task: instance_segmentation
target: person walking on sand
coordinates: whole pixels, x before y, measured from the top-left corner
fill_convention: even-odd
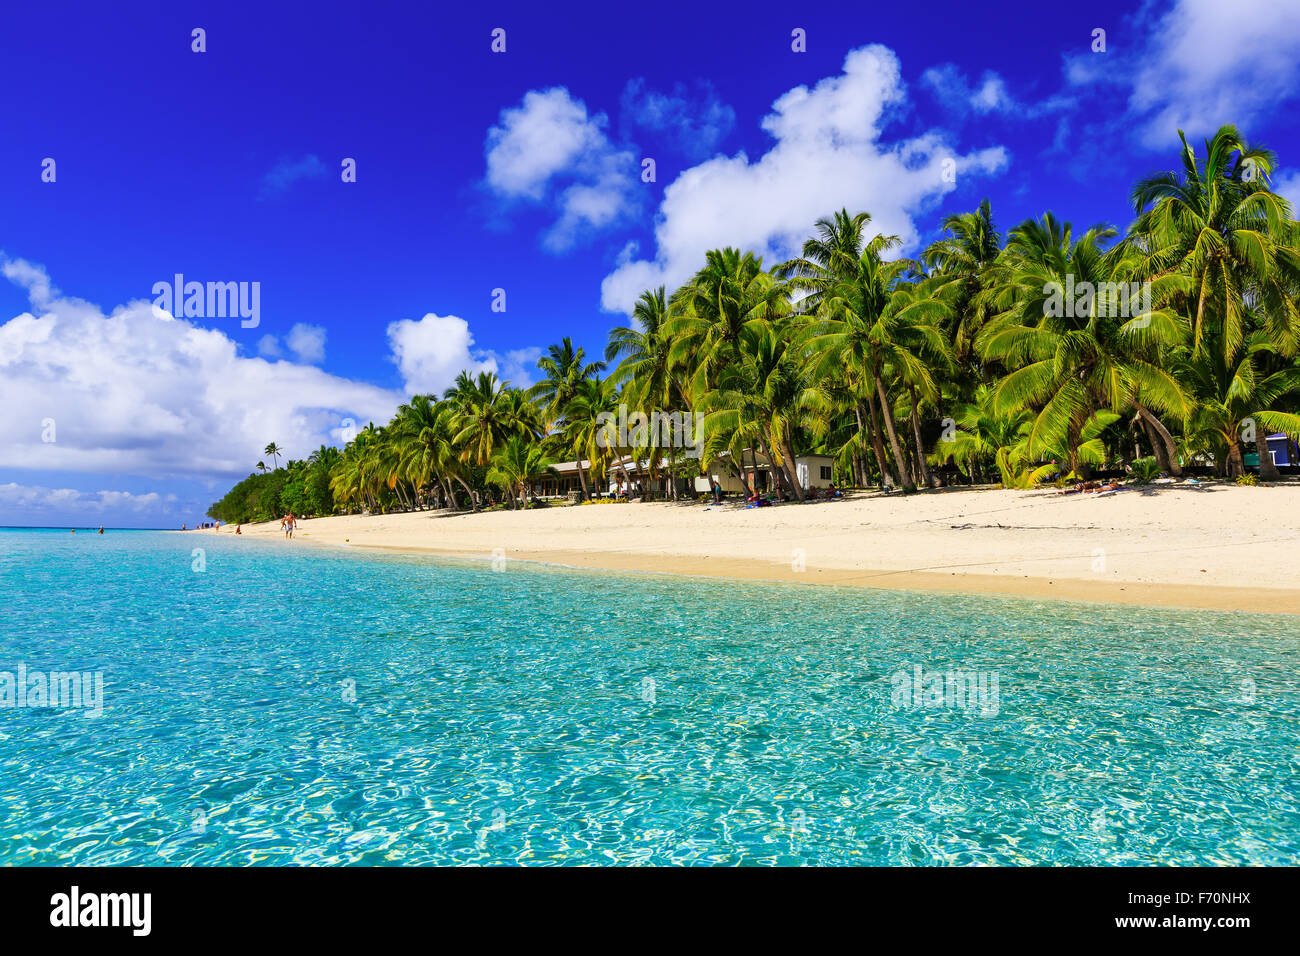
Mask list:
[[[296,519],[291,511],[286,517],[286,534],[289,539],[292,539],[294,530],[295,529]]]
[[[237,524],[236,530],[235,530],[234,534],[239,535],[243,534],[242,533],[240,524]]]

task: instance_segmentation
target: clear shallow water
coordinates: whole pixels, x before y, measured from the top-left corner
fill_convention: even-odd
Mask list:
[[[74,709],[0,709],[0,864],[665,863],[786,864],[1295,864],[1300,847],[1300,619],[1167,611],[582,572],[369,555],[150,532],[77,533],[0,531],[0,670],[102,670],[105,710],[93,719]],[[928,673],[956,668],[998,679],[997,697],[980,708],[909,706],[898,698],[899,678],[919,665]],[[205,548],[206,572],[193,572],[193,547]]]

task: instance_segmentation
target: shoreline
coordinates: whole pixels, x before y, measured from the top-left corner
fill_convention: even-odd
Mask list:
[[[606,552],[594,558],[589,552],[550,552],[509,553],[509,561],[585,571],[602,571],[803,585],[841,586],[898,591],[919,591],[1138,606],[1300,615],[1300,592],[1283,589],[1253,589],[1204,585],[1182,586],[1131,584],[1025,576],[1019,578],[971,573],[892,570],[865,572],[828,568],[796,572],[782,564],[725,559],[707,563],[693,559],[647,557],[630,552]],[[344,545],[315,541],[314,546],[415,555],[491,560],[491,555],[478,552],[368,544]],[[1271,607],[1265,612],[1257,608],[1262,597]]]
[[[276,521],[243,527],[245,537],[402,553],[488,559],[495,554],[512,560],[613,572],[642,572],[725,579],[1000,595],[1004,597],[1300,615],[1300,486],[1246,488],[1224,485],[1164,486],[1127,490],[1106,498],[996,489],[941,489],[909,496],[866,494],[839,501],[758,509],[665,502],[586,505],[518,511],[449,514],[435,511],[303,519],[293,541],[285,539]]]

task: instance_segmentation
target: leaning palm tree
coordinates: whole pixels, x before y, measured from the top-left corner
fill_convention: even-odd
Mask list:
[[[263,461],[259,461],[256,466],[262,473],[266,473],[268,470],[267,466],[265,465]]]

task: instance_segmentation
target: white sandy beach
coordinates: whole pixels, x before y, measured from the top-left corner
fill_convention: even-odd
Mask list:
[[[1245,487],[1214,483],[1201,485],[1154,485],[1099,497],[1095,494],[1058,496],[1054,489],[1032,491],[944,489],[909,496],[866,494],[846,500],[745,510],[739,503],[720,507],[668,502],[600,504],[478,514],[431,512],[302,520],[294,541],[286,541],[277,522],[243,527],[245,537],[276,539],[291,547],[328,545],[490,557],[497,548],[508,558],[597,568],[909,589],[976,591],[1038,597],[1300,614],[1300,485]]]

